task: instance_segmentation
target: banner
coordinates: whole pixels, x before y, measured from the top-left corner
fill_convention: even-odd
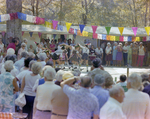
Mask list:
[[[80,29],[81,33],[83,32],[85,25],[79,24]]]
[[[57,29],[58,30],[63,31],[63,26],[62,26],[58,24]]]
[[[10,20],[10,15],[8,14],[3,14],[5,15],[0,15],[1,17],[1,22],[5,21]]]
[[[145,27],[146,32],[149,37],[150,27]]]
[[[120,41],[120,37],[119,36],[115,36],[115,41]]]
[[[140,37],[136,37],[136,41],[139,42],[140,41]]]
[[[136,37],[132,37],[132,40],[133,42],[136,41]]]
[[[36,16],[28,15],[26,15],[26,21],[33,23],[36,23]]]
[[[18,12],[17,11],[18,18],[22,20],[25,20],[26,22],[26,14],[25,14]]]
[[[31,38],[33,34],[33,32],[29,32],[30,36]]]
[[[132,27],[132,28],[134,35],[135,37],[137,32],[138,27]]]
[[[93,33],[95,33],[97,29],[97,26],[92,26]]]
[[[120,41],[124,41],[124,36],[120,36]]]
[[[36,24],[44,24],[45,23],[45,19],[44,18],[36,17]]]
[[[3,37],[5,36],[5,31],[3,31],[1,32]]]
[[[110,40],[111,39],[110,35],[106,35],[106,40]]]
[[[102,39],[102,34],[98,34],[97,38],[98,36],[98,39]]]
[[[109,35],[111,28],[112,27],[105,27],[106,31],[107,31],[107,35]]]
[[[102,35],[102,40],[106,40],[106,35]]]
[[[58,21],[52,20],[53,28],[54,29],[57,27]]]
[[[88,32],[88,37],[93,38],[93,33]]]
[[[45,24],[46,27],[51,28],[52,28],[52,23],[46,21]]]
[[[122,36],[124,28],[125,27],[118,27],[119,30],[121,35]]]
[[[70,28],[69,31],[70,34],[74,34],[74,29],[72,28]]]
[[[78,36],[82,36],[82,34],[80,30],[77,30],[77,34]]]
[[[97,39],[97,33],[93,33],[93,38],[96,39]]]
[[[115,41],[115,36],[111,36],[110,39],[111,41]]]
[[[128,41],[128,37],[126,36],[124,36],[124,41],[127,42]]]
[[[132,41],[132,36],[128,36],[128,41],[132,42],[130,41]]]
[[[67,32],[68,32],[72,24],[73,23],[70,23],[66,22],[66,24]]]
[[[83,31],[82,34],[84,37],[88,37],[88,32],[87,31]]]
[[[40,32],[38,32],[39,38],[41,38],[42,33]]]
[[[17,19],[18,19],[18,17],[17,13],[10,13],[10,20]]]
[[[22,31],[22,37],[24,35],[24,31]]]

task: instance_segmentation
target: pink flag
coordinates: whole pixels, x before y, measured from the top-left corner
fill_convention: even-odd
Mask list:
[[[58,21],[52,20],[53,28],[54,29],[57,27]]]
[[[92,26],[93,32],[94,34],[96,32],[97,28],[97,26]]]
[[[3,37],[4,37],[5,33],[5,31],[3,31],[1,32]]]
[[[22,37],[24,35],[24,31],[22,31]]]
[[[10,20],[17,19],[18,19],[18,17],[17,13],[10,13]]]
[[[146,37],[143,37],[143,41],[146,41]]]
[[[136,36],[137,31],[138,27],[132,27],[133,33],[134,31],[134,36]]]
[[[124,36],[120,36],[120,41],[124,41]]]
[[[45,23],[45,19],[44,18],[36,17],[36,24],[44,24]]]
[[[41,37],[42,33],[40,32],[38,32],[39,38]]]

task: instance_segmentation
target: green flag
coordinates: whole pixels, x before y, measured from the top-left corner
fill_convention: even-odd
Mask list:
[[[109,35],[111,28],[112,27],[105,27],[106,31],[107,31],[107,35]]]

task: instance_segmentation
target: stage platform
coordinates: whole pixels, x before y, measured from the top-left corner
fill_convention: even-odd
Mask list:
[[[127,75],[127,67],[104,67],[105,71],[108,71],[112,76],[114,81],[115,79],[115,77],[117,77],[117,81],[118,81],[121,74],[123,74]],[[133,72],[140,74],[146,73],[150,73],[150,68],[148,67],[144,67],[146,68],[129,68],[129,76],[131,73],[135,73]],[[85,75],[88,73],[86,72],[87,70],[86,66],[82,66],[79,68],[83,69],[81,72],[81,76]],[[91,70],[90,67],[92,66],[89,66],[88,68],[89,72]],[[66,71],[70,70],[66,67],[65,70]]]

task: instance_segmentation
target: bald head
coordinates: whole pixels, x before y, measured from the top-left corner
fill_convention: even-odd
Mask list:
[[[81,86],[85,88],[87,88],[91,86],[91,77],[87,76],[82,76],[81,79]]]

